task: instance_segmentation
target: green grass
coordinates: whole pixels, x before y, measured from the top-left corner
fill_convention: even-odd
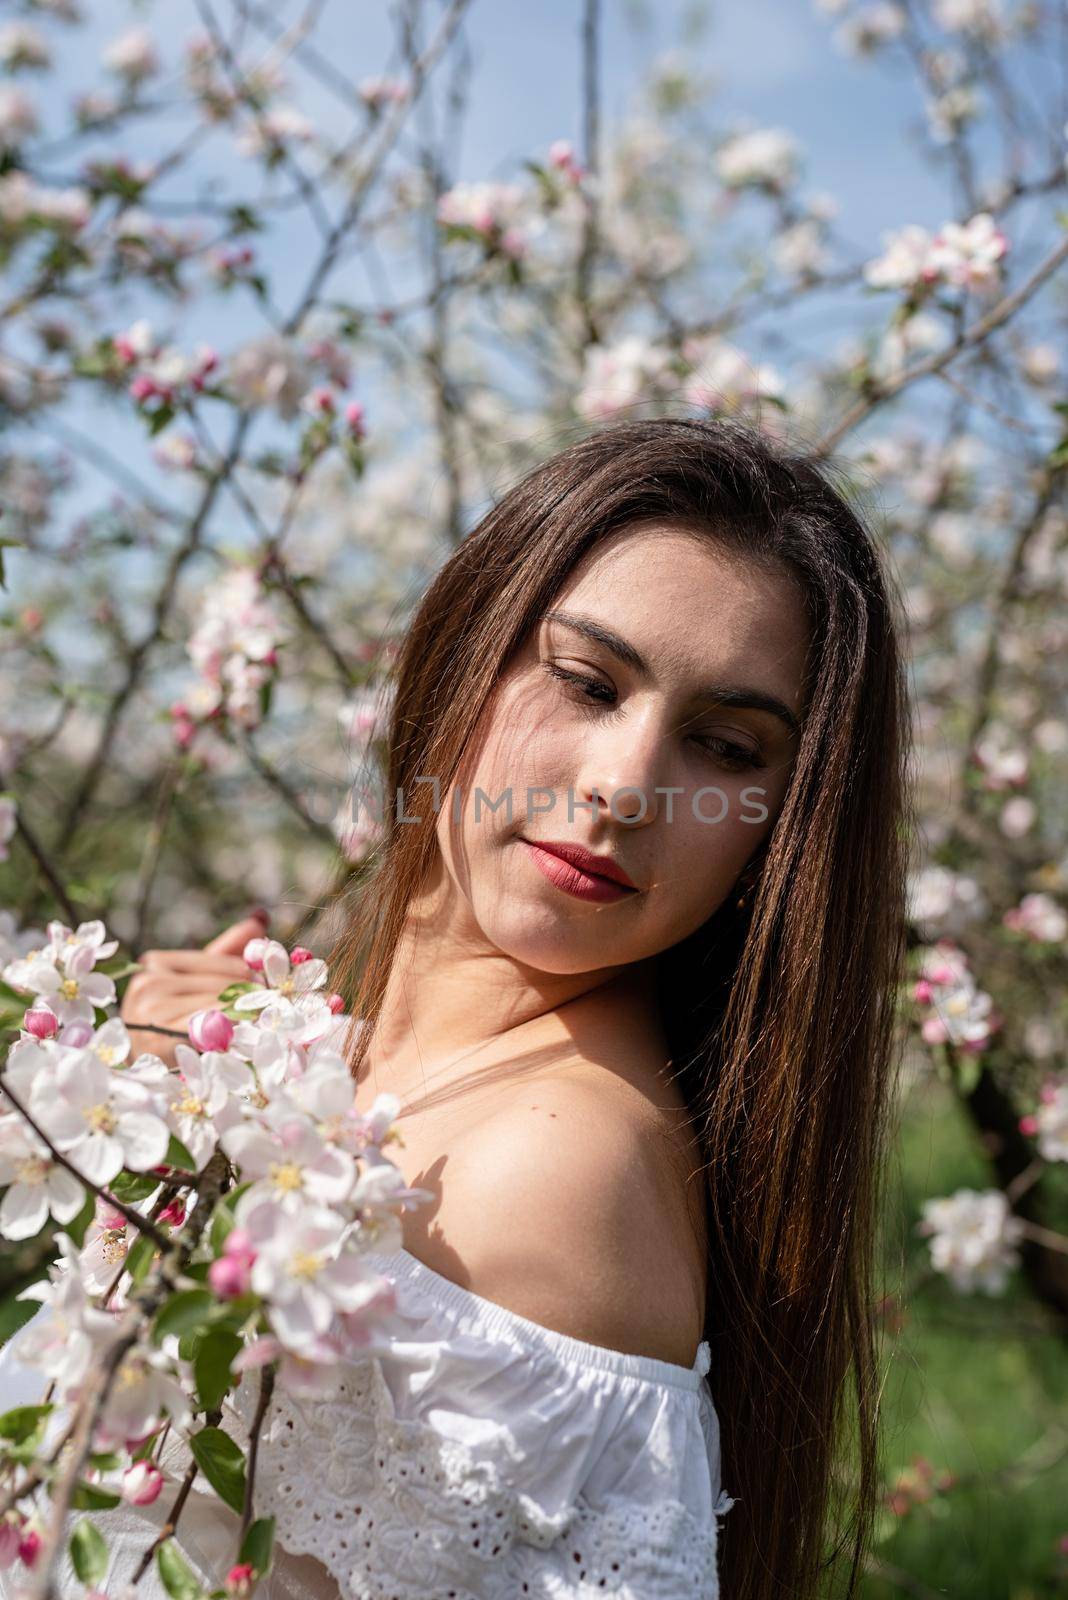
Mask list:
[[[901,1517],[885,1514],[874,1555],[885,1567],[868,1574],[860,1591],[865,1600],[884,1600],[901,1595],[942,1595],[954,1600],[1027,1600],[1068,1595],[1068,1558],[1058,1553],[1059,1539],[1068,1532],[1068,1347],[1016,1273],[1003,1296],[962,1295],[939,1276],[919,1284],[908,1297],[906,1325],[885,1338],[883,1455],[889,1477],[924,1456],[938,1475],[953,1472],[958,1484]],[[965,1186],[990,1187],[991,1172],[964,1114],[945,1087],[936,1081],[914,1084],[906,1103],[884,1230],[888,1288],[899,1281],[902,1257],[910,1284],[925,1275],[930,1259],[926,1240],[914,1232],[923,1200]]]

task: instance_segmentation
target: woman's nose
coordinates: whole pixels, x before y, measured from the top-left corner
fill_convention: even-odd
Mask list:
[[[662,733],[650,724],[644,728],[637,722],[600,730],[589,748],[578,786],[578,798],[586,805],[595,805],[600,812],[614,816],[616,820],[636,825],[655,821],[661,797],[655,792],[661,781],[660,764],[663,746]]]

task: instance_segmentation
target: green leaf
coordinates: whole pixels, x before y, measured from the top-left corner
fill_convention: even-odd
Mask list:
[[[173,406],[163,404],[146,416],[150,437],[155,437],[168,426],[176,414]]]
[[[32,1300],[21,1301],[16,1297],[0,1301],[0,1348],[9,1339],[35,1315],[39,1308],[39,1302]],[[35,1274],[35,1281],[45,1276],[44,1267]]]
[[[241,1544],[238,1559],[239,1563],[250,1563],[258,1577],[266,1576],[270,1568],[272,1555],[276,1518],[272,1516],[255,1520],[250,1526]]]
[[[195,1160],[181,1141],[172,1132],[170,1136],[166,1153],[164,1159],[166,1165],[193,1173],[197,1172]]]
[[[165,1336],[175,1334],[181,1336],[203,1325],[216,1302],[215,1296],[206,1289],[192,1288],[177,1292],[167,1300],[155,1319],[152,1334],[153,1342],[159,1346]]]
[[[223,1009],[231,1005],[233,1001],[241,995],[254,991],[262,986],[251,980],[235,980],[226,986],[218,995],[218,1008]]]
[[[192,1357],[196,1390],[200,1405],[207,1411],[216,1410],[235,1380],[231,1368],[232,1361],[242,1347],[243,1341],[237,1334],[225,1329],[215,1329],[205,1334],[199,1339]]]
[[[189,1442],[192,1453],[201,1471],[223,1501],[239,1514],[243,1509],[246,1477],[244,1456],[234,1439],[218,1427],[206,1427],[190,1437]]]
[[[158,1548],[156,1556],[158,1572],[166,1592],[174,1600],[198,1600],[203,1592],[200,1582],[172,1539],[168,1539]]]
[[[145,1234],[140,1234],[128,1253],[125,1262],[126,1270],[135,1284],[141,1283],[151,1267],[156,1247],[150,1237]]]
[[[88,1586],[98,1586],[106,1573],[108,1562],[107,1546],[98,1529],[86,1519],[77,1524],[71,1536],[69,1546],[72,1563],[79,1579]]]
[[[0,1437],[19,1443],[23,1442],[38,1430],[42,1422],[54,1409],[53,1404],[36,1404],[16,1407],[0,1415]]]
[[[102,1489],[96,1485],[81,1481],[75,1487],[71,1501],[72,1509],[94,1511],[111,1509],[120,1504],[120,1494]]]
[[[213,1252],[216,1256],[222,1251],[226,1238],[235,1224],[235,1209],[238,1199],[250,1186],[252,1180],[247,1180],[229,1191],[218,1201],[209,1226],[209,1240]]]
[[[161,1185],[158,1177],[132,1173],[123,1171],[110,1183],[109,1188],[114,1197],[131,1206],[153,1194]]]
[[[983,1066],[981,1056],[969,1052],[958,1052],[954,1072],[956,1087],[959,1093],[966,1096],[973,1092],[979,1080]]]

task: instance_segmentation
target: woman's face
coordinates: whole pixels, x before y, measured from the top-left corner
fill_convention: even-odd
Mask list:
[[[695,931],[731,893],[735,881],[779,814],[797,747],[808,632],[800,591],[786,573],[770,573],[676,524],[650,521],[631,525],[595,548],[571,574],[548,611],[510,663],[481,719],[457,782],[442,803],[436,829],[445,870],[481,935],[498,950],[534,970],[562,974],[613,968],[651,957]],[[575,846],[611,858],[636,887],[621,891],[535,847],[536,842]]]

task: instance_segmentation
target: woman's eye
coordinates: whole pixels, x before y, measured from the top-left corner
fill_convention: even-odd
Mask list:
[[[766,762],[760,758],[759,753],[735,743],[714,737],[698,738],[698,743],[710,754],[734,770],[740,771],[752,768],[757,769],[765,766]]]
[[[693,740],[703,752],[733,772],[761,768],[766,765],[759,752],[720,737],[695,735]],[[563,683],[583,702],[609,706],[615,704],[615,692],[612,686],[601,681],[563,668],[552,662],[544,662],[544,666],[549,675]]]
[[[600,681],[562,668],[555,663],[547,662],[545,666],[548,673],[553,677],[574,687],[584,696],[599,703],[610,704],[614,701],[615,692],[611,686]]]

